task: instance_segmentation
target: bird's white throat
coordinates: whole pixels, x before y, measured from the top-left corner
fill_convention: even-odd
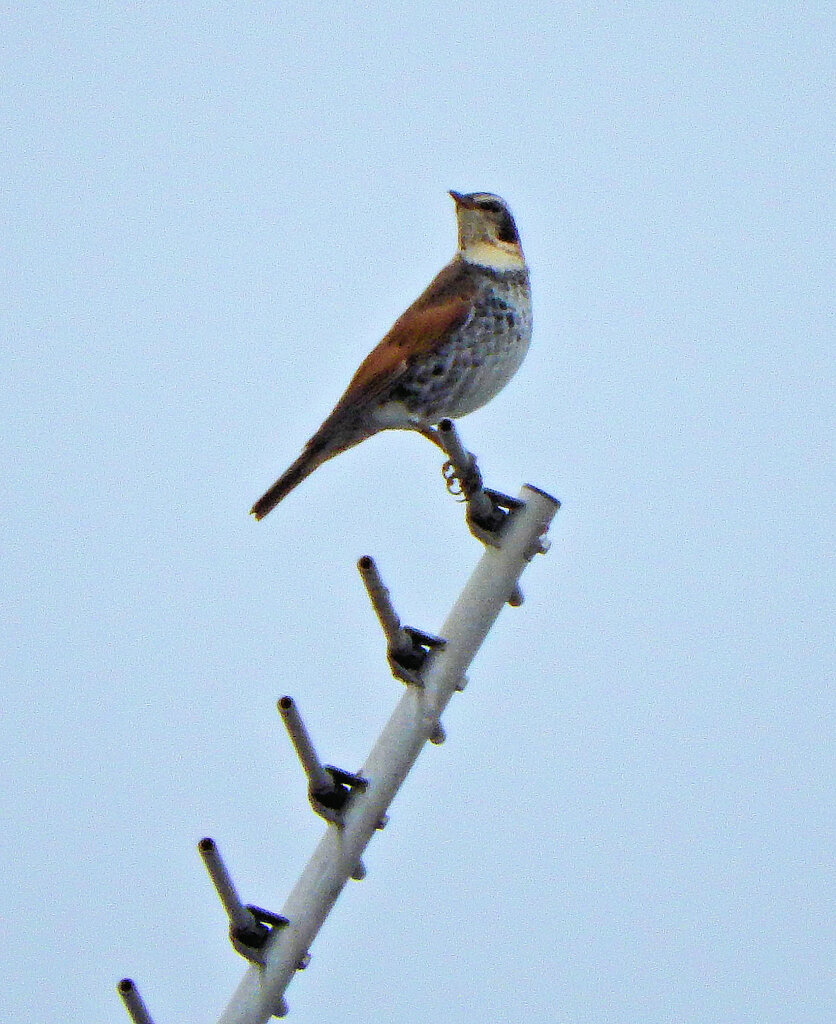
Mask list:
[[[468,262],[496,270],[504,271],[509,270],[519,270],[525,268],[525,260],[518,245],[500,245],[493,243],[480,241],[469,245],[460,252],[461,257]]]

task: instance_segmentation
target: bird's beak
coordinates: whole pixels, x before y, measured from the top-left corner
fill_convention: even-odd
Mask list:
[[[466,196],[456,191],[450,190],[449,194],[453,199],[457,206],[467,205],[466,200]]]

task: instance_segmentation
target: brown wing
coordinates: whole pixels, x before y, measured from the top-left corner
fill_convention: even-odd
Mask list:
[[[444,343],[451,333],[466,322],[471,314],[476,291],[476,279],[462,261],[454,259],[431,283],[425,291],[401,316],[382,340],[360,365],[334,411],[341,411],[359,401],[366,401],[398,378],[412,362],[425,356]]]

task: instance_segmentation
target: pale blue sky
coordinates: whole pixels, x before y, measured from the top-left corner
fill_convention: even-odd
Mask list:
[[[124,973],[136,977],[158,1023],[214,1021],[245,968],[226,943],[224,920],[194,846],[203,834],[215,837],[246,899],[277,911],[321,833],[273,702],[293,693],[327,761],[358,768],[399,695],[353,563],[373,553],[406,622],[436,631],[480,553],[442,483],[438,454],[418,436],[384,434],[323,467],[260,525],[245,514],[328,412],[361,358],[454,251],[451,189],[498,191],[513,207],[532,270],[536,323],[531,353],[511,387],[459,426],[492,486],[515,493],[527,481],[561,497],[551,553],[528,569],[523,608],[506,610],[445,717],[448,744],[425,752],[367,853],[368,879],[348,888],[287,995],[297,1024],[533,1022],[545,1024],[830,1024],[834,1017],[832,668],[834,16],[832,4],[412,4],[30,4],[0,16],[1,341],[3,689],[0,860],[0,1014],[5,1024],[51,1019],[100,1024],[126,1019],[112,987]]]

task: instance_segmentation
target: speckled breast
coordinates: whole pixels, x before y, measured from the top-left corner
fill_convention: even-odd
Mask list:
[[[522,363],[529,346],[531,335],[531,305],[528,278],[524,272],[487,274],[475,301],[473,314],[431,358],[414,366],[406,379],[399,381],[397,397],[410,412],[433,424],[446,417],[455,419],[478,409],[494,397],[511,378]]]

